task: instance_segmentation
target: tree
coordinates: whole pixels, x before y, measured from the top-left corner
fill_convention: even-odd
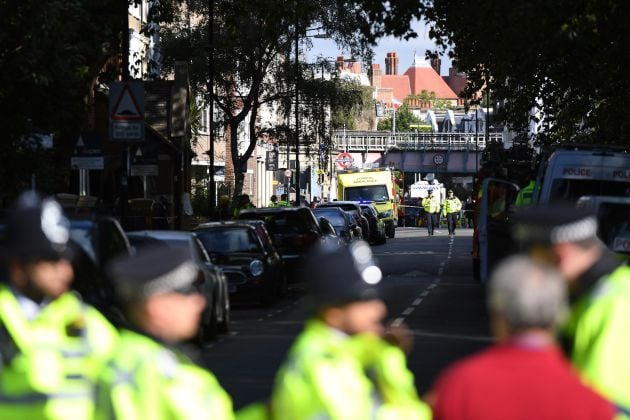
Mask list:
[[[412,131],[412,125],[422,124],[422,120],[414,115],[406,104],[404,104],[395,111],[396,125],[396,132],[407,132]],[[379,121],[378,126],[378,130],[385,131],[392,131],[392,117]]]
[[[230,158],[226,164],[226,179],[234,178],[233,194],[240,194],[244,176],[238,170],[250,157],[261,134],[282,131],[286,140],[297,136],[308,141],[301,129],[299,134],[289,132],[290,124],[277,127],[259,127],[259,112],[264,105],[275,104],[289,116],[296,85],[300,85],[301,99],[308,103],[312,98],[307,97],[306,82],[307,67],[302,63],[296,68],[292,59],[296,36],[302,45],[309,43],[303,35],[308,28],[319,27],[339,44],[352,52],[356,56],[371,59],[370,47],[378,35],[391,32],[410,35],[409,22],[395,20],[393,14],[400,11],[397,7],[389,8],[377,2],[370,2],[370,9],[363,9],[362,1],[332,0],[309,1],[255,0],[245,2],[234,0],[216,0],[214,20],[214,92],[207,92],[207,22],[208,14],[207,1],[195,0],[189,2],[189,12],[203,17],[197,26],[187,24],[175,25],[165,34],[164,45],[167,58],[166,71],[175,59],[187,59],[192,61],[192,73],[191,80],[196,91],[212,97],[223,113],[228,135],[227,147]],[[237,139],[238,127],[245,123],[249,124],[250,139],[242,154],[239,154]]]
[[[544,146],[566,141],[604,143],[627,145],[630,139],[630,124],[625,107],[630,86],[630,57],[627,53],[630,35],[626,29],[630,8],[630,3],[620,0],[550,1],[507,2],[492,0],[469,2],[462,0],[425,0],[422,8],[431,24],[430,34],[443,48],[449,48],[459,70],[466,72],[470,80],[465,95],[472,99],[473,93],[489,88],[500,107],[498,116],[519,132],[525,132],[531,119],[543,125],[544,131],[538,140]],[[531,109],[537,109],[539,113],[532,115]]]

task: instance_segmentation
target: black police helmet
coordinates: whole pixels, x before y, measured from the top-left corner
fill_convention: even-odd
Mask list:
[[[382,277],[381,270],[374,263],[369,245],[362,241],[357,241],[346,247],[327,242],[315,248],[305,262],[303,279],[308,290],[313,311],[328,306],[337,306],[359,301],[378,299],[379,295],[377,286]]]
[[[35,192],[28,191],[21,194],[9,213],[7,221],[7,237],[5,254],[9,257],[24,261],[70,259],[72,255],[69,245],[70,233],[69,221],[63,214],[61,206],[52,198],[43,198]]]

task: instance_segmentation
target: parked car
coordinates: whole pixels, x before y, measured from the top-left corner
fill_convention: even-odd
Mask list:
[[[276,207],[274,208],[255,208],[242,210],[238,217],[240,219],[263,220],[268,231],[271,235],[274,244],[280,253],[286,268],[289,282],[295,282],[299,277],[304,256],[314,245],[321,241],[322,233],[317,220],[309,208],[305,207]]]
[[[361,203],[360,206],[363,215],[368,221],[370,229],[369,242],[374,244],[381,245],[385,243],[387,239],[384,221],[378,217],[378,212],[375,207],[373,203]]]
[[[335,230],[339,238],[346,244],[361,238],[361,230],[353,216],[349,213],[337,207],[320,207],[312,209],[313,214],[320,219],[324,218],[330,222]]]
[[[159,244],[172,248],[183,248],[189,250],[191,259],[197,264],[199,271],[195,285],[207,301],[202,317],[198,335],[198,341],[203,342],[207,338],[213,338],[219,333],[224,333],[228,331],[230,318],[230,307],[226,276],[220,268],[212,263],[209,256],[196,233],[192,232],[161,230],[148,230],[142,231],[129,232],[128,237],[131,244],[134,248]],[[164,258],[168,258],[167,253]]]
[[[370,233],[369,222],[362,213],[360,205],[356,202],[352,201],[330,201],[332,202],[320,203],[316,208],[331,207],[338,207],[345,211],[349,212],[355,219],[357,224],[361,227],[362,233],[362,237],[365,241],[369,241]]]
[[[228,281],[228,290],[230,294],[230,299],[255,300],[265,305],[272,305],[278,297],[286,293],[287,281],[283,261],[275,247],[272,243],[263,221],[225,221],[200,224],[195,228],[195,232],[205,248],[213,262],[221,267]]]

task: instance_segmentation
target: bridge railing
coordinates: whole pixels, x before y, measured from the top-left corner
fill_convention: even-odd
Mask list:
[[[335,131],[333,135],[333,141],[339,150],[384,151],[393,149],[410,150],[461,150],[480,151],[486,148],[486,140],[485,133],[442,133],[428,133],[406,132],[397,133],[383,132]],[[502,133],[489,133],[489,142],[502,141]]]

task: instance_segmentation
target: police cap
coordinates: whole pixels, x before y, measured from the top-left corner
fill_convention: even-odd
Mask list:
[[[188,293],[195,290],[193,284],[197,277],[198,269],[188,252],[182,248],[170,248],[164,245],[153,245],[140,248],[135,255],[119,257],[111,261],[107,268],[107,272],[113,282],[117,296],[124,302],[131,302],[145,299],[153,295],[174,292]]]
[[[512,235],[515,241],[523,246],[540,245],[546,246],[561,243],[575,243],[596,238],[598,227],[597,219],[592,212],[567,203],[551,203],[535,206],[522,207],[514,216],[512,226]]]
[[[53,198],[43,198],[34,191],[28,191],[21,194],[13,207],[8,213],[6,239],[6,248],[2,253],[10,257],[24,261],[70,259],[72,255],[69,245],[70,235],[70,225],[62,210],[61,206]]]
[[[370,300],[379,298],[377,286],[382,277],[381,269],[373,262],[371,249],[368,244],[362,241],[357,241],[346,247],[327,242],[315,248],[305,262],[304,273],[304,280],[310,296],[312,304],[315,308],[340,305],[357,301]]]

